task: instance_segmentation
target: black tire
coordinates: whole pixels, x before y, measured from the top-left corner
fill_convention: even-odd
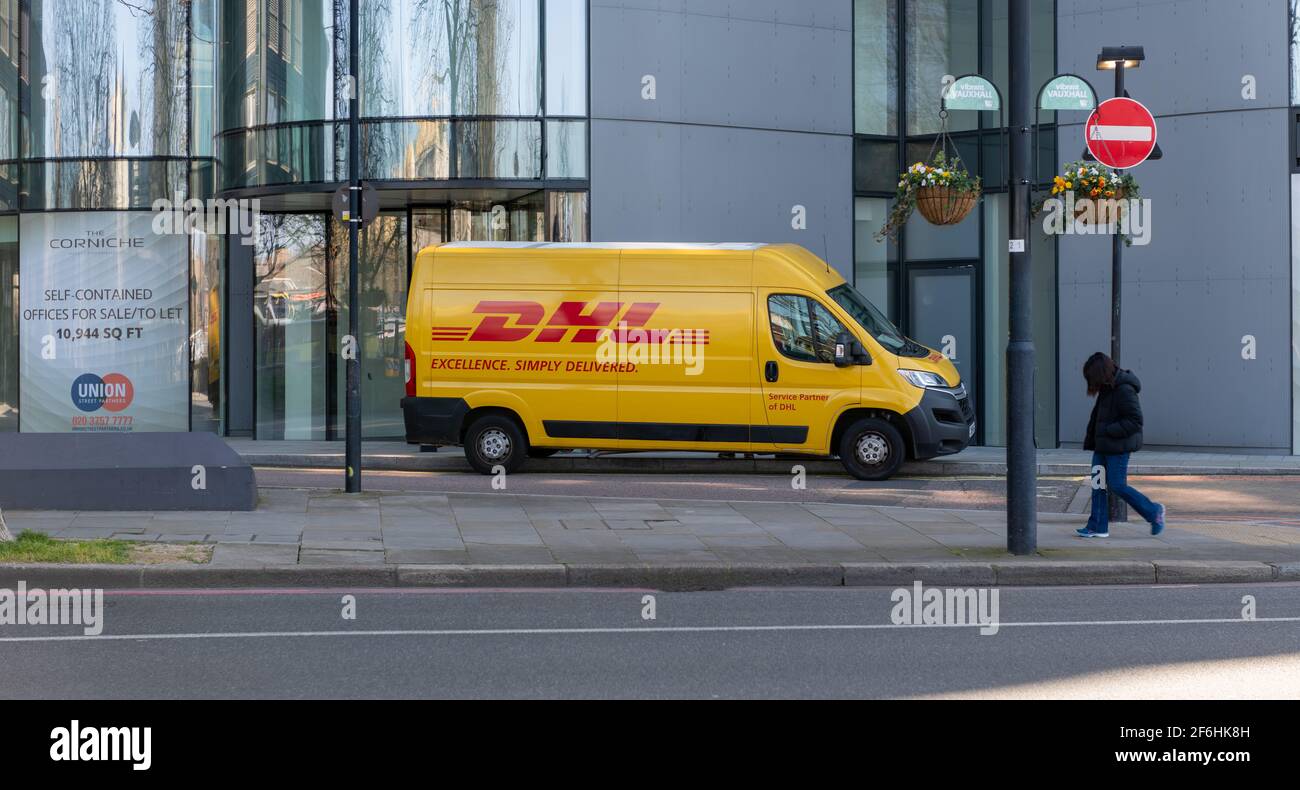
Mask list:
[[[559,448],[542,448],[530,447],[527,453],[529,458],[541,459],[550,457],[560,451]]]
[[[520,468],[528,456],[529,449],[526,437],[517,423],[508,417],[498,414],[491,414],[476,419],[465,432],[464,451],[469,464],[477,471],[485,475],[493,475],[496,467],[503,467],[507,473],[513,473]]]
[[[905,458],[906,451],[903,438],[899,431],[887,421],[879,418],[864,418],[855,422],[844,432],[839,445],[839,457],[846,470],[856,479],[877,481],[888,479],[898,470]]]

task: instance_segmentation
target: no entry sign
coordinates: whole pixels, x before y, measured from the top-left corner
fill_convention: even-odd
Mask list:
[[[1157,135],[1155,119],[1148,109],[1138,101],[1123,97],[1110,99],[1101,103],[1085,125],[1085,139],[1088,150],[1098,162],[1116,169],[1128,169],[1140,164],[1148,158],[1155,148]]]

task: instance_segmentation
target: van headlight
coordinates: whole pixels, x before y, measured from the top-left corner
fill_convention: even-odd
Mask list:
[[[948,388],[947,381],[937,374],[932,372],[908,369],[899,369],[899,373],[912,384],[919,388],[928,388],[932,387],[943,388]]]

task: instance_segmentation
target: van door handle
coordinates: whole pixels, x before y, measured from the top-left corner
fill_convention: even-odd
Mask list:
[[[765,378],[767,382],[776,382],[779,377],[779,369],[776,361],[767,361],[765,367]]]

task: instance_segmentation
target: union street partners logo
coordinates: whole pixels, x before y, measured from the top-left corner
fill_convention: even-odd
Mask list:
[[[134,393],[133,383],[125,376],[118,373],[111,373],[101,377],[93,373],[84,373],[73,382],[71,390],[71,399],[74,405],[83,412],[94,412],[103,409],[110,412],[121,412],[132,404]]]
[[[129,378],[119,373],[112,373],[102,376],[92,373],[84,373],[76,378],[71,386],[70,397],[72,404],[80,411],[90,415],[102,410],[111,414],[90,416],[73,416],[71,423],[74,430],[128,431],[132,429],[133,417],[119,413],[130,407],[134,399],[134,386]]]

